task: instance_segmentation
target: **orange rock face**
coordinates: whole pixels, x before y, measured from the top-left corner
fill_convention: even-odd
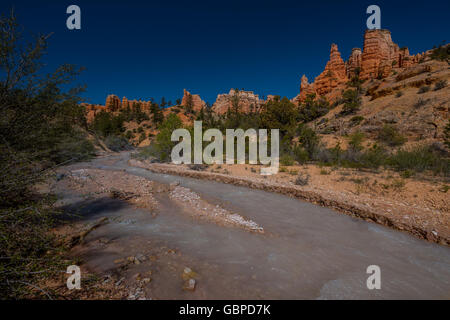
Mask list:
[[[202,107],[206,107],[206,103],[202,100],[198,94],[196,94],[192,95],[190,92],[185,89],[184,88],[184,92],[181,104],[182,105],[186,107],[189,103],[191,103],[194,111],[199,111]]]
[[[307,78],[304,74],[301,79],[300,90],[300,94],[298,95],[291,101],[298,104],[305,100],[308,94],[314,93],[318,96],[326,96],[336,91],[336,89],[340,88],[349,81],[347,74],[348,65],[346,65],[341,57],[340,53],[336,44],[332,44],[330,52],[330,58],[325,67],[324,71],[317,77],[313,83],[309,83]],[[356,52],[355,54],[355,61],[354,66],[358,63],[356,59]]]
[[[133,106],[140,105],[141,111],[148,112],[150,109],[151,101],[134,100],[129,100],[125,97],[121,100],[115,95],[111,94],[106,97],[105,105],[90,104],[84,103],[82,104],[86,109],[87,118],[88,122],[92,121],[96,114],[104,110],[108,112],[115,112],[128,108],[133,109]]]
[[[346,67],[344,62],[338,50],[338,45],[332,44],[330,52],[330,59],[326,65],[324,71],[315,79],[314,84],[314,88],[315,92],[319,95],[326,95],[339,86],[348,82],[348,79],[346,73]]]
[[[398,64],[399,54],[400,49],[397,44],[393,43],[390,32],[387,30],[383,30],[367,30],[364,37],[364,47],[362,55],[361,70],[360,78],[364,79],[383,78],[388,76],[391,72],[393,65]]]
[[[219,114],[223,114],[233,107],[233,103],[235,100],[238,104],[239,111],[247,113],[251,111],[255,111],[259,109],[264,102],[258,95],[251,91],[242,91],[231,89],[228,94],[219,94],[215,102],[212,107],[215,112]]]
[[[119,110],[121,107],[121,102],[119,98],[115,95],[108,95],[106,99],[105,105],[107,110],[111,112],[113,112]]]
[[[301,101],[304,101],[309,94],[315,93],[314,84],[315,83],[310,84],[305,74],[301,78],[300,90],[300,94],[295,97],[290,101],[294,103],[294,104],[299,105]]]
[[[348,78],[351,78],[355,76],[358,69],[360,72],[361,66],[362,56],[362,52],[360,48],[353,48],[352,51],[351,55],[346,63],[346,73]]]
[[[418,54],[412,57],[406,47],[401,49],[392,40],[390,31],[386,30],[366,30],[364,38],[364,44],[363,51],[358,48],[354,48],[347,62],[343,61],[336,45],[331,45],[330,58],[327,64],[324,71],[317,77],[313,83],[309,84],[307,79],[304,75],[301,80],[300,93],[292,101],[297,104],[304,100],[309,93],[315,93],[319,96],[324,96],[330,100],[332,100],[340,95],[340,91],[345,88],[346,83],[359,72],[359,76],[362,80],[378,78],[384,78],[390,75],[393,68],[408,68],[419,62],[426,54]]]

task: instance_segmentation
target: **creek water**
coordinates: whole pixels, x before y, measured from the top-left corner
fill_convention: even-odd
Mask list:
[[[153,239],[157,238],[171,246],[176,246],[182,252],[204,263],[198,266],[204,295],[198,298],[217,299],[450,299],[450,248],[420,240],[408,234],[344,215],[335,211],[285,196],[268,192],[214,182],[154,173],[144,169],[131,167],[127,163],[129,153],[102,158],[76,166],[113,170],[124,170],[131,174],[164,183],[176,181],[196,192],[208,201],[221,205],[254,221],[265,229],[266,234],[257,234],[238,229],[221,227],[211,223],[195,221],[180,213],[178,208],[167,198],[161,199],[160,213],[154,219],[129,206],[117,207],[112,214],[125,214],[135,219],[138,223],[117,226],[109,231],[122,235],[131,234]],[[381,290],[368,290],[366,283],[369,276],[366,272],[369,265],[378,265],[381,271]],[[108,215],[108,208],[102,207],[102,216]],[[161,297],[170,299],[169,294],[162,290]]]

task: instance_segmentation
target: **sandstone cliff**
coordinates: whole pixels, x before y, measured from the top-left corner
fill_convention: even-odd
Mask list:
[[[264,102],[264,100],[260,99],[258,95],[251,91],[242,91],[231,89],[228,94],[219,94],[215,102],[212,107],[214,111],[218,114],[223,114],[227,112],[227,110],[233,107],[233,104],[237,104],[240,112],[244,112],[257,111],[261,106]]]
[[[197,111],[201,110],[202,107],[206,107],[206,103],[202,100],[198,94],[192,94],[184,88],[183,96],[181,104],[182,106],[187,107],[190,105],[191,108],[192,106],[193,111]]]
[[[308,83],[308,79],[304,75],[301,79],[300,94],[291,100],[297,104],[303,101],[309,93],[314,93],[318,96],[324,96],[330,100],[337,98],[348,81],[358,74],[361,80],[380,79],[385,79],[394,72],[400,72],[418,63],[425,58],[425,54],[410,55],[408,48],[405,47],[401,48],[393,42],[390,31],[381,30],[366,30],[364,37],[363,51],[359,48],[354,48],[348,60],[344,63],[338,50],[337,45],[332,44],[330,52],[330,57],[323,72],[315,79],[313,83]]]

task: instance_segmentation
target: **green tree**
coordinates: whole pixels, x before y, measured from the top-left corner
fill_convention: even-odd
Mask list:
[[[193,98],[191,94],[189,93],[188,93],[186,98],[185,109],[188,114],[192,114],[193,112]]]
[[[296,107],[288,98],[284,97],[280,100],[279,97],[275,97],[275,99],[269,101],[264,105],[262,106],[261,119],[261,127],[272,129],[280,129],[280,139],[287,135],[293,136],[294,131],[296,123],[297,115]]]
[[[86,127],[85,111],[79,96],[84,87],[71,85],[73,81],[82,69],[71,65],[62,65],[50,74],[46,74],[43,68],[48,36],[39,34],[33,42],[28,42],[21,35],[21,29],[13,12],[8,16],[0,17],[0,169],[0,213],[0,299],[18,299],[30,293],[39,280],[59,273],[64,267],[60,250],[49,232],[55,217],[54,197],[46,194],[36,194],[35,185],[46,180],[56,165],[89,158],[93,153],[93,147],[81,130]],[[40,298],[49,297],[43,294]]]
[[[162,123],[160,127],[160,131],[157,135],[155,145],[158,153],[158,157],[163,161],[169,161],[171,152],[176,143],[171,141],[171,137],[172,133],[175,129],[181,128],[183,127],[182,122],[179,117],[175,114],[171,113]]]
[[[113,135],[119,135],[125,131],[124,124],[123,126],[124,121],[123,116],[119,114],[120,115],[115,115],[103,110],[97,114],[94,119],[91,125],[95,132],[99,134],[104,137],[107,137]]]
[[[150,108],[150,112],[152,116],[153,121],[157,127],[158,126],[162,123],[162,122],[164,119],[164,115],[158,104],[152,102]]]
[[[319,137],[314,130],[303,124],[302,124],[298,126],[297,131],[298,136],[299,140],[300,143],[306,152],[307,152],[310,159],[313,159],[318,148],[320,143],[320,139]]]
[[[360,110],[361,102],[361,98],[359,97],[358,90],[352,90],[350,89],[345,91],[343,95],[343,99],[344,105],[341,114],[346,115],[353,114]]]
[[[165,107],[167,104],[165,97],[162,97],[161,100],[160,106],[163,107]]]
[[[328,113],[330,109],[329,103],[325,98],[321,97],[318,99],[316,99],[316,94],[314,93],[312,94],[308,94],[304,102],[300,104],[299,109],[298,120],[304,122],[309,122],[314,120]]]

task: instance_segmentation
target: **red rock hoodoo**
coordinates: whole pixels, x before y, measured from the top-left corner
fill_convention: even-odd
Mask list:
[[[239,112],[247,112],[259,110],[259,109],[264,102],[258,95],[251,91],[246,91],[231,89],[228,94],[219,94],[215,102],[212,107],[215,112],[219,114],[223,114],[227,112],[228,109],[232,108],[233,104],[233,101],[238,101]]]
[[[314,93],[318,96],[324,96],[330,100],[338,97],[341,90],[350,79],[359,73],[360,79],[364,80],[377,78],[381,79],[385,78],[391,74],[394,68],[406,68],[418,63],[425,54],[410,55],[408,48],[401,48],[392,41],[390,30],[366,30],[364,37],[364,44],[362,52],[360,48],[354,48],[347,62],[343,61],[336,45],[332,43],[330,54],[330,58],[323,72],[317,77],[313,83],[309,84],[305,75],[301,78],[300,93],[292,101],[297,104],[304,100],[308,94]]]
[[[181,105],[186,106],[189,104],[189,100],[191,100],[192,107],[194,111],[198,111],[201,110],[202,107],[206,107],[206,103],[202,100],[198,94],[193,94],[193,95],[188,91],[185,88],[182,100]]]

